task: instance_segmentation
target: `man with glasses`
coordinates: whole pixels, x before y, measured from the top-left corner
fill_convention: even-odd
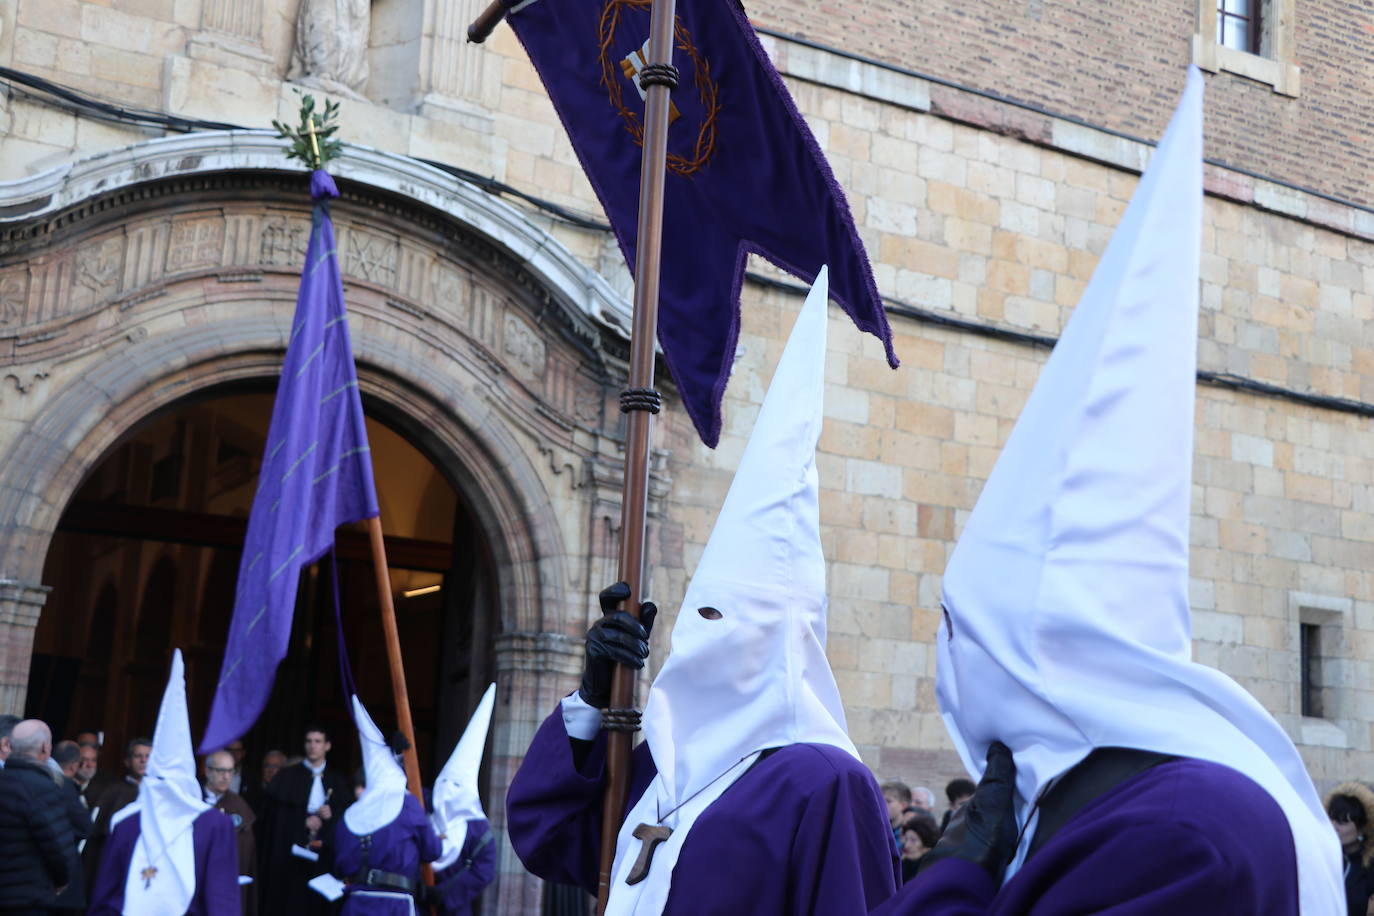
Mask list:
[[[256,913],[256,847],[253,829],[256,816],[246,801],[231,789],[231,782],[237,768],[233,753],[222,749],[207,756],[203,765],[204,786],[203,799],[231,819],[235,834],[238,857],[242,904],[245,916]]]

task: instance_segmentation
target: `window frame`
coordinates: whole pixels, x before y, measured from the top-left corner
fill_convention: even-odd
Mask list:
[[[1246,51],[1222,45],[1218,34],[1219,0],[1199,0],[1197,11],[1197,29],[1193,37],[1193,63],[1211,73],[1228,72],[1267,84],[1278,94],[1296,98],[1300,94],[1301,70],[1295,62],[1294,43],[1295,0],[1251,0],[1255,10],[1251,20],[1256,26],[1251,41],[1257,52]]]

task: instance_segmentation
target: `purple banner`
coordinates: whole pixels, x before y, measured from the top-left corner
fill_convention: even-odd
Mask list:
[[[248,526],[224,660],[200,753],[212,752],[239,737],[255,723],[271,693],[276,671],[288,647],[300,571],[332,548],[337,526],[379,515],[370,454],[359,395],[329,205],[339,195],[331,176],[319,169],[312,174],[313,224],[293,323]]]
[[[810,283],[823,265],[830,265],[830,293],[860,328],[883,340],[890,365],[897,366],[887,319],[847,202],[811,132],[758,41],[737,0],[679,0],[673,63],[680,73],[670,118],[658,338],[666,361],[697,430],[708,447],[717,445],[721,428],[720,401],[731,370],[739,328],[739,296],[748,253],[756,253]],[[616,234],[627,261],[634,266],[644,107],[636,79],[647,52],[651,0],[537,0],[512,4],[507,19],[535,65]]]

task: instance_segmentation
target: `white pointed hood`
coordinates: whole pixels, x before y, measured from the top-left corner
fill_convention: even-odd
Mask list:
[[[140,834],[131,858],[125,884],[125,912],[159,916],[179,916],[188,910],[197,888],[193,836],[193,821],[212,807],[204,801],[197,780],[187,707],[183,659],[180,650],[174,650],[171,669],[158,715],[147,771],[140,783],[136,802],[117,813],[110,826],[138,813]],[[145,869],[156,869],[149,880],[143,877]]]
[[[407,790],[405,774],[387,743],[356,694],[352,699],[355,722],[358,729],[365,771],[366,785],[362,795],[344,811],[344,821],[349,830],[357,836],[371,834],[391,823],[400,813]]]
[[[751,751],[801,742],[831,744],[858,756],[848,737],[839,692],[825,655],[826,619],[825,562],[821,548],[815,451],[821,430],[827,329],[827,271],[823,269],[797,318],[727,496],[682,603],[672,635],[671,653],[651,686],[643,724],[661,778],[676,802],[686,798]],[[718,609],[721,619],[708,620],[697,612],[703,606]]]
[[[478,791],[478,776],[484,752],[494,705],[496,683],[491,683],[485,692],[448,761],[436,780],[432,796],[433,811],[431,820],[436,831],[444,838],[441,856],[433,865],[436,870],[447,868],[457,860],[466,839],[467,820],[485,817]]]
[[[1021,808],[1047,784],[1097,746],[1124,746],[1215,761],[1248,775],[1278,801],[1291,824],[1299,865],[1300,895],[1304,914],[1340,912],[1341,882],[1337,845],[1305,767],[1289,737],[1259,703],[1229,677],[1191,660],[1188,566],[1202,195],[1202,78],[1193,67],[1181,103],[1071,320],[1044,369],[954,550],[943,580],[947,624],[939,630],[937,696],[953,740],[970,771],[980,774],[988,745],[998,738],[1014,751]]]

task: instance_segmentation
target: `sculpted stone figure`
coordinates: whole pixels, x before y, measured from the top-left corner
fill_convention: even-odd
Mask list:
[[[370,27],[370,0],[301,0],[297,18],[297,25],[291,67],[287,77],[292,81],[350,98],[361,98],[359,92],[368,80],[368,64],[367,57]]]

